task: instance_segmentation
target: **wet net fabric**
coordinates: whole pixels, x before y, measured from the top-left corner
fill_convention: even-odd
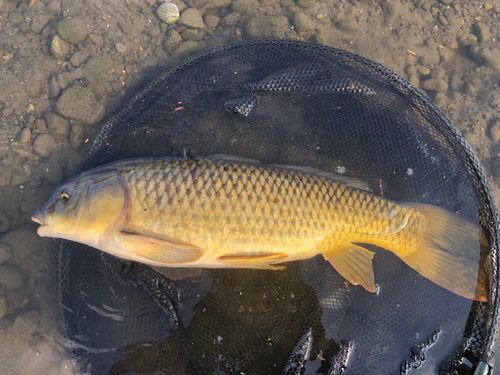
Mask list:
[[[232,270],[153,270],[141,264],[127,262],[75,243],[59,242],[56,249],[56,284],[62,325],[69,349],[79,372],[91,374],[407,374],[468,374],[478,359],[490,365],[497,321],[497,265],[498,225],[496,211],[486,180],[468,146],[444,116],[405,80],[383,66],[338,49],[295,41],[255,41],[220,47],[182,62],[155,79],[102,127],[81,169],[85,170],[123,158],[147,156],[193,157],[217,154],[239,155],[271,164],[303,165],[353,176],[367,182],[374,192],[390,199],[439,205],[481,225],[490,234],[491,252],[483,257],[492,285],[489,303],[472,302],[451,293],[422,277],[389,252],[375,248],[374,273],[379,290],[376,296],[345,281],[322,257],[287,264],[284,271]]]

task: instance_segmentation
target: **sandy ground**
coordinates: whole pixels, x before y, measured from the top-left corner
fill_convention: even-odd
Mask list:
[[[72,176],[88,150],[98,124],[107,111],[112,111],[130,87],[140,81],[153,67],[172,63],[198,51],[235,41],[270,37],[308,40],[344,49],[381,63],[404,76],[428,95],[462,132],[479,157],[491,181],[496,200],[500,202],[500,100],[500,34],[498,2],[455,0],[376,1],[335,0],[175,0],[182,18],[171,26],[159,19],[157,8],[162,4],[153,0],[0,0],[0,334],[1,374],[71,374],[73,370],[59,333],[55,298],[52,287],[52,241],[38,238],[29,217],[58,184]]]

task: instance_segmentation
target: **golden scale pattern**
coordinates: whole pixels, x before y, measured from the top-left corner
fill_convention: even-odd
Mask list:
[[[346,241],[374,243],[372,238],[389,234],[398,229],[411,208],[358,189],[353,188],[322,177],[287,169],[257,164],[247,164],[229,161],[193,160],[158,161],[126,166],[120,171],[130,189],[131,207],[126,219],[126,229],[144,233],[146,227],[149,234],[171,239],[180,243],[195,245],[220,256],[235,253],[265,253],[286,252],[292,257],[303,258],[305,254],[318,253],[337,243]],[[390,240],[405,243],[401,237]]]

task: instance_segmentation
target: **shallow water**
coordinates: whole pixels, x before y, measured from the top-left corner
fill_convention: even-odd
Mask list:
[[[2,285],[0,289],[0,359],[3,374],[72,374],[73,370],[65,348],[67,344],[60,335],[52,277],[53,240],[39,239],[29,217],[58,185],[72,176],[88,151],[91,142],[106,111],[112,112],[124,97],[158,70],[157,65],[170,64],[200,50],[241,40],[270,37],[308,40],[347,50],[387,66],[408,79],[427,94],[464,135],[478,156],[490,179],[496,201],[500,203],[500,143],[500,54],[498,18],[500,7],[496,2],[460,1],[338,1],[294,0],[173,1],[182,12],[198,5],[201,17],[181,20],[184,24],[169,27],[158,18],[156,10],[160,4],[153,0],[141,1],[92,0],[80,2],[72,0],[38,0],[30,1],[0,0],[0,243],[8,245],[0,247]]]

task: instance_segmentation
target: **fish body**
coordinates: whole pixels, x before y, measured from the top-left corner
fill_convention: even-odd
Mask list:
[[[231,156],[217,155],[198,159],[160,158],[134,159],[117,162],[82,173],[61,187],[50,200],[36,212],[32,219],[43,225],[37,231],[42,236],[59,237],[84,243],[119,257],[156,266],[188,267],[281,269],[284,262],[310,258],[321,254],[349,281],[374,292],[375,286],[372,264],[373,252],[364,248],[362,244],[376,245],[392,252],[424,276],[444,287],[467,298],[486,300],[486,282],[479,266],[479,228],[458,215],[435,206],[396,202],[376,195],[362,182],[356,179],[311,168],[261,164],[257,161]]]

